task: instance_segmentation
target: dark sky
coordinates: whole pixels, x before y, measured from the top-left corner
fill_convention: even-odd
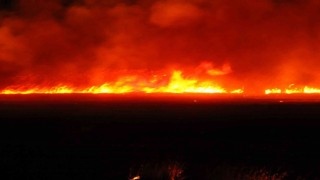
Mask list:
[[[197,66],[203,62],[211,62],[215,67],[220,67],[227,63],[231,66],[233,72],[227,76],[245,86],[260,86],[264,84],[286,86],[292,83],[299,84],[320,84],[319,74],[320,20],[320,1],[316,0],[170,0],[120,0],[71,0],[67,1],[51,0],[1,0],[0,25],[0,87],[29,82],[36,84],[46,83],[50,84],[65,83],[97,83],[97,79],[102,82],[108,75],[109,70],[122,69],[142,69],[155,70],[165,68],[173,64],[179,66]]]
[[[13,8],[15,4],[15,0],[0,0],[0,6],[1,10],[9,10]]]

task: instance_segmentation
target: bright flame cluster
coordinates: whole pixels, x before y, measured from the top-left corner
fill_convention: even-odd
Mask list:
[[[301,88],[292,88],[292,85],[290,85],[289,88],[285,88],[284,90],[278,88],[268,89],[265,90],[265,94],[316,94],[320,93],[320,89],[319,88],[315,88],[307,86],[305,86]]]
[[[244,88],[240,88],[228,89],[222,86],[214,80],[218,76],[220,77],[228,74],[232,72],[231,67],[227,64],[223,65],[221,69],[215,67],[210,63],[205,62],[196,67],[185,71],[179,70],[161,71],[152,75],[149,72],[145,74],[137,72],[130,73],[116,72],[117,79],[95,85],[91,85],[83,87],[67,84],[61,84],[52,86],[42,85],[23,85],[10,86],[0,90],[0,94],[77,94],[113,94],[136,93],[174,93],[178,94],[183,93],[193,93],[216,94],[247,94],[251,95],[272,94],[320,94],[320,88],[316,88],[308,86],[296,86],[295,84],[291,84],[286,88],[272,88],[259,91],[251,92],[244,91]]]
[[[121,78],[113,83],[105,83],[101,85],[97,86],[93,86],[86,88],[81,89],[66,85],[60,85],[48,88],[39,86],[29,87],[20,86],[16,87],[9,87],[1,91],[0,92],[2,94],[63,94],[80,93],[103,94],[103,93],[110,94],[118,94],[138,92],[147,93],[227,93],[238,94],[243,93],[243,89],[237,89],[229,91],[223,88],[212,81],[200,81],[195,78],[187,78],[183,77],[182,71],[174,71],[170,77],[168,82],[164,83],[159,83],[157,78],[151,80],[147,82],[137,81],[137,78],[133,76],[126,76]]]

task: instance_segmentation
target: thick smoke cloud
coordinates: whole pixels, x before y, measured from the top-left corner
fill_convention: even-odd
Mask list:
[[[21,83],[54,85],[60,83],[68,83],[80,85],[101,83],[109,78],[108,71],[117,69],[124,70],[145,69],[154,70],[166,68],[172,65],[181,66],[198,66],[202,61],[210,62],[219,67],[226,63],[231,64],[232,72],[227,77],[247,88],[253,88],[266,85],[270,86],[296,84],[320,84],[319,64],[320,66],[320,1],[316,0],[165,0],[112,0],[108,1],[100,0],[23,0],[9,1],[3,0],[0,5],[0,88]]]

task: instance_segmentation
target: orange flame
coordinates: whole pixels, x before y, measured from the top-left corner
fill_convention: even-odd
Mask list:
[[[160,73],[163,75],[153,75],[149,77],[146,75],[140,75],[136,74],[132,75],[119,75],[119,78],[113,82],[108,82],[98,85],[81,88],[70,85],[63,84],[51,87],[44,87],[39,85],[33,86],[14,86],[8,87],[0,91],[1,94],[59,94],[82,93],[86,93],[97,94],[104,93],[117,94],[137,92],[146,93],[225,93],[240,94],[244,92],[242,88],[227,90],[211,79],[215,76],[220,76],[225,75],[231,72],[231,69],[229,65],[224,65],[221,70],[213,67],[210,63],[203,63],[194,70],[197,73],[190,73],[191,75],[186,76],[186,71],[177,70],[173,70],[170,76],[165,75],[168,73]]]
[[[267,89],[265,90],[265,94],[281,94],[282,93],[281,89],[275,88],[271,89]]]
[[[290,87],[283,90],[277,88],[271,89],[267,89],[265,90],[265,94],[319,94],[320,92],[320,88],[315,88],[307,86],[301,87],[303,88],[298,88],[294,87],[294,84],[292,84],[289,86]]]
[[[130,179],[131,180],[140,180],[141,179],[140,176],[136,176]]]
[[[135,77],[131,79],[127,77],[120,78],[117,82],[113,83],[106,83],[99,86],[92,86],[88,88],[82,89],[78,89],[70,86],[64,85],[57,86],[49,88],[35,87],[31,88],[21,87],[10,87],[1,91],[1,94],[32,94],[36,93],[45,94],[56,94],[79,93],[90,93],[94,94],[107,93],[117,94],[126,93],[136,92],[153,93],[228,93],[228,91],[211,81],[200,81],[196,79],[190,78],[184,78],[181,71],[174,71],[170,78],[168,83],[162,86],[156,83],[160,80],[153,80],[150,82],[145,83],[136,81]],[[244,91],[241,89],[231,90],[230,93],[241,93]]]
[[[227,82],[225,77],[232,72],[230,65],[228,64],[223,65],[220,69],[215,67],[210,63],[205,62],[194,68],[190,68],[167,70],[161,70],[156,73],[142,73],[146,71],[134,71],[130,73],[126,71],[121,71],[116,74],[114,79],[97,85],[90,85],[82,87],[66,83],[52,86],[44,85],[22,85],[24,84],[19,85],[9,86],[1,90],[0,89],[0,94],[67,94],[78,93],[82,94],[86,93],[91,94],[112,94],[135,93],[173,93],[177,94],[186,93],[222,94],[252,94],[252,92],[246,92],[243,87],[241,88],[228,88],[221,85],[221,82]],[[260,93],[255,93],[255,95],[266,94],[320,94],[320,88],[308,86],[296,86],[295,84],[291,84],[285,88],[281,88],[277,87],[269,89],[266,89]],[[231,85],[235,86],[230,82]]]

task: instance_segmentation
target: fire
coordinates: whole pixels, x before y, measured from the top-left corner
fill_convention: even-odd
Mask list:
[[[142,73],[121,75],[114,81],[107,82],[100,85],[96,85],[85,87],[78,87],[74,85],[60,84],[55,86],[25,85],[10,86],[0,91],[0,94],[71,94],[75,93],[80,94],[114,94],[137,93],[172,93],[176,94],[187,93],[220,94],[248,94],[244,90],[244,88],[230,89],[225,88],[218,83],[213,79],[217,76],[221,76],[226,72],[230,72],[230,69],[224,67],[220,72],[216,69],[204,70],[200,74],[204,73],[206,77],[195,74],[191,75],[186,72],[190,71],[174,70],[170,73],[166,73],[162,71],[158,74],[154,74],[150,75]],[[273,88],[264,90],[264,94],[268,95],[271,94],[320,94],[320,88],[317,88],[309,86],[305,86],[299,87],[294,84],[290,84],[287,88]],[[213,77],[212,73],[213,71],[217,73]],[[262,94],[254,94],[256,95],[261,95]]]
[[[262,1],[250,0],[228,0],[224,1],[200,0],[174,0],[136,1],[122,0],[106,2],[105,0],[70,0],[66,1],[52,0],[40,0],[34,1],[17,0],[13,1],[0,1],[0,94],[46,94],[89,93],[93,94],[106,93],[114,94],[131,93],[178,93],[239,94],[259,95],[272,94],[320,94],[319,28],[319,2],[315,0],[294,1],[266,0]]]
[[[304,86],[304,93],[320,93],[320,89],[310,87],[306,86],[305,88]]]
[[[187,73],[190,71],[175,70],[169,73],[163,71],[159,74],[155,74],[151,75],[142,73],[142,74],[137,73],[120,75],[115,81],[107,82],[100,85],[97,85],[81,88],[75,86],[63,84],[51,87],[43,87],[39,85],[23,86],[14,86],[8,87],[0,91],[1,94],[60,94],[81,93],[102,94],[100,93],[113,94],[118,94],[138,92],[141,93],[203,93],[211,94],[218,93],[225,93],[240,94],[244,92],[242,88],[227,90],[213,80],[216,76],[220,76],[225,75],[231,72],[231,68],[228,66],[223,66],[221,70],[212,67],[212,65],[207,63],[203,63],[191,71],[196,71],[196,73]]]
[[[209,81],[205,81],[201,82],[195,79],[186,79],[182,77],[182,72],[180,71],[174,71],[171,77],[169,84],[166,86],[158,88],[151,88],[145,89],[145,92],[150,93],[156,92],[177,93],[226,93],[227,91],[221,87],[218,86]]]
[[[130,179],[131,180],[140,180],[141,179],[140,176],[136,176]]]
[[[319,94],[320,92],[320,88],[315,88],[307,86],[305,86],[301,88],[294,87],[294,84],[290,84],[288,88],[286,88],[283,90],[277,88],[271,89],[267,89],[265,90],[265,94]]]
[[[244,93],[244,90],[242,89],[237,89],[230,92],[232,94],[240,94]]]
[[[63,86],[58,86],[50,88],[44,88],[38,87],[30,88],[20,87],[14,88],[14,87],[2,90],[1,93],[2,94],[63,94],[74,93],[74,90],[68,86],[62,85]]]
[[[254,93],[248,91],[244,91],[245,87],[239,88],[234,84],[234,81],[228,81],[228,75],[232,74],[232,70],[230,64],[223,64],[220,68],[215,66],[209,62],[203,62],[195,67],[191,67],[185,66],[177,68],[166,68],[155,71],[151,70],[124,70],[112,71],[108,74],[106,82],[103,82],[99,84],[80,86],[75,84],[65,83],[61,83],[57,85],[47,85],[27,83],[24,86],[22,82],[17,85],[12,85],[0,90],[0,94],[82,94],[114,94],[137,93],[144,93],[148,94],[153,93],[167,93],[180,94],[185,93],[208,94],[239,94],[262,95],[264,91],[264,95],[275,94],[320,94],[320,88],[309,86],[298,86],[294,84],[291,84],[285,88],[281,87],[282,88],[277,87],[263,90],[263,85],[260,90],[255,88]],[[230,87],[235,87],[237,88],[227,88],[226,83]],[[250,89],[248,85],[246,89]],[[94,74],[92,79],[95,79]],[[101,79],[101,76],[96,79]],[[103,74],[102,79],[105,78]]]
[[[267,89],[265,90],[265,94],[280,94],[282,92],[281,89],[275,88],[273,89]]]

